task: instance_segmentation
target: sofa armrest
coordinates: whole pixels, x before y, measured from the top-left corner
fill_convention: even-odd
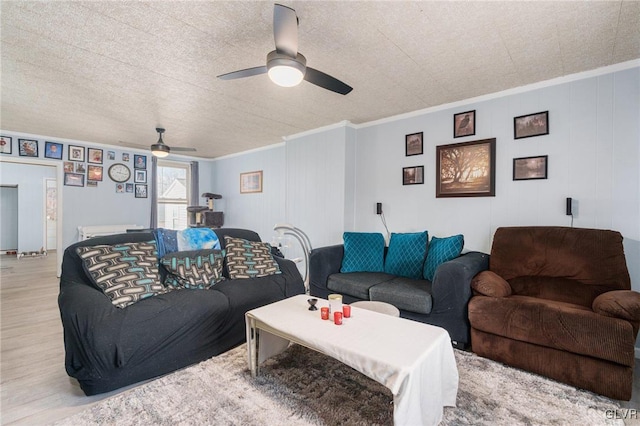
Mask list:
[[[336,245],[323,247],[312,250],[309,259],[309,272],[310,294],[317,297],[325,298],[332,292],[327,289],[327,280],[330,275],[340,272],[344,251],[344,245]]]
[[[285,280],[284,286],[283,290],[285,297],[291,297],[298,294],[305,294],[305,289],[303,279],[295,263],[288,259],[276,256],[273,256],[274,260],[276,261]]]
[[[622,319],[636,323],[640,322],[640,293],[629,290],[617,290],[607,292],[600,295],[594,299],[592,307],[595,312],[601,315]]]
[[[489,255],[479,252],[469,252],[462,255],[457,258],[441,264],[436,270],[432,284],[432,289],[433,305],[432,312],[440,314],[448,311],[459,310],[466,310],[468,302],[471,296],[471,288],[470,284],[473,277],[482,271],[488,269]]]
[[[476,275],[471,282],[471,286],[474,292],[480,295],[491,297],[508,297],[513,293],[509,283],[497,274],[491,271],[485,270]]]

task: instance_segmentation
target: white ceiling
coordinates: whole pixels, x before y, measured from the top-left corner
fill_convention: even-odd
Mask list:
[[[213,158],[281,142],[282,137],[347,120],[357,124],[640,58],[640,1],[538,2],[464,2],[282,1],[296,10],[299,18],[299,51],[306,56],[308,65],[332,75],[355,88],[345,97],[304,82],[296,88],[282,88],[272,84],[266,75],[223,82],[216,75],[265,64],[266,54],[274,49],[272,29],[273,2],[165,1],[141,2],[73,1],[12,2],[1,1],[1,102],[0,129],[114,145],[147,146],[156,141],[155,126],[166,127],[165,142],[171,146],[197,146],[199,156]]]

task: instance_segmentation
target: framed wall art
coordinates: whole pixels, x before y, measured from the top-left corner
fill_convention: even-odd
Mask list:
[[[549,122],[548,111],[545,111],[532,114],[514,117],[514,139],[519,139],[550,134],[549,133]]]
[[[436,197],[462,197],[495,196],[495,154],[496,138],[440,146],[436,146]]]
[[[63,154],[63,143],[58,143],[46,141],[45,144],[45,158],[50,158],[55,159],[62,160]]]
[[[548,165],[548,155],[529,157],[515,158],[513,160],[513,180],[524,180],[543,179],[547,179]]]
[[[147,167],[147,157],[143,155],[138,155],[134,154],[134,168],[137,169],[146,169]]]
[[[253,172],[240,173],[240,193],[257,193],[262,192],[263,188],[263,171],[253,171]]]
[[[423,132],[416,133],[405,135],[405,155],[408,156],[419,155],[423,154]]]
[[[78,146],[69,145],[68,148],[68,160],[72,161],[83,162],[85,161],[85,152],[84,147]]]
[[[0,153],[3,154],[12,154],[12,137],[4,136],[0,136]]]
[[[147,198],[147,185],[141,184],[135,184],[135,198]]]
[[[75,163],[66,161],[64,162],[63,163],[63,169],[64,173],[73,173],[74,171],[74,164]]]
[[[36,140],[22,139],[18,139],[19,151],[19,156],[34,157],[38,157],[38,141]]]
[[[471,111],[461,112],[463,113],[454,114],[454,138],[475,135],[475,117],[476,111],[472,109]]]
[[[134,177],[134,182],[137,183],[147,183],[147,171],[145,170],[135,170]]]
[[[70,173],[65,173],[64,176],[64,185],[66,186],[70,186],[83,187],[84,185],[84,178],[85,178],[84,174]]]
[[[88,165],[87,170],[87,179],[93,181],[102,181],[103,179],[103,166]]]
[[[403,167],[402,172],[403,185],[407,185],[424,184],[424,166],[415,166],[413,167]]]
[[[87,161],[88,163],[101,164],[103,163],[103,149],[88,148],[88,154],[87,152],[88,157]]]

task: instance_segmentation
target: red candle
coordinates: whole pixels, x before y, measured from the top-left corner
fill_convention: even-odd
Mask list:
[[[329,308],[327,307],[321,307],[321,316],[322,320],[328,320],[329,318]]]
[[[350,318],[351,314],[351,306],[349,305],[343,305],[343,314],[344,318]]]
[[[342,323],[343,316],[342,312],[335,312],[334,315],[334,323],[337,325],[341,325]]]

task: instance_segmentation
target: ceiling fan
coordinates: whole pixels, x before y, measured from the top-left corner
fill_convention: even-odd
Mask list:
[[[171,151],[180,152],[195,152],[196,150],[195,148],[191,148],[175,147],[172,148],[165,144],[162,138],[162,134],[165,132],[165,128],[156,128],[156,132],[159,134],[159,138],[156,143],[151,145],[151,151],[153,156],[160,157],[164,157],[168,156]]]
[[[223,80],[228,80],[248,77],[267,73],[272,81],[280,86],[291,87],[300,83],[303,79],[318,86],[339,94],[345,95],[352,91],[352,87],[329,75],[310,67],[306,66],[306,58],[298,52],[298,18],[294,9],[275,3],[273,25],[276,50],[272,51],[267,55],[266,66],[260,66],[227,73],[217,76]]]

